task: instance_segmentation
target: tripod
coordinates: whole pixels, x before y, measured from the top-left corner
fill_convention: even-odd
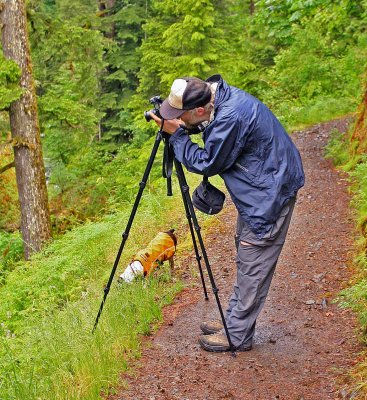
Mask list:
[[[197,241],[198,240],[208,276],[217,305],[232,354],[235,355],[235,349],[230,339],[229,333],[218,294],[219,290],[216,286],[215,282],[201,234],[200,229],[190,195],[188,186],[182,165],[174,156],[172,147],[169,143],[169,134],[163,132],[161,128],[157,133],[151,154],[146,167],[142,180],[139,185],[139,189],[125,230],[122,236],[122,241],[117,254],[109,279],[104,289],[104,294],[93,328],[92,333],[94,333],[101,315],[106,299],[111,287],[120,258],[126,242],[144,190],[155,158],[161,141],[163,140],[165,146],[164,150],[165,158],[163,165],[163,175],[167,180],[167,194],[172,195],[171,181],[172,167],[173,162],[177,175],[183,202],[190,230],[192,240],[204,293],[205,299],[208,300],[208,296],[201,264],[202,257],[200,256]]]

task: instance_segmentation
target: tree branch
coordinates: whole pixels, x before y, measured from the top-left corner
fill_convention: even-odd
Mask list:
[[[2,167],[0,167],[0,174],[1,174],[7,170],[15,166],[15,162],[14,161]]]

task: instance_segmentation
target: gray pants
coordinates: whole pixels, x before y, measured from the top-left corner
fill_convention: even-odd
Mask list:
[[[233,345],[237,347],[242,345],[247,346],[252,343],[257,318],[265,302],[277,262],[283,246],[290,222],[295,203],[295,198],[292,198],[283,209],[280,216],[274,225],[273,229],[262,239],[258,239],[255,235],[248,227],[246,223],[238,217],[236,234],[235,238],[237,250],[237,278],[234,285],[234,292],[230,298],[226,316],[227,325]]]

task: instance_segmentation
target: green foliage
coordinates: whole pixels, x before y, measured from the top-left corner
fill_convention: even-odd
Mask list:
[[[367,300],[367,281],[366,277],[362,277],[364,278],[358,279],[358,282],[349,288],[344,290],[340,293],[339,300],[339,304],[343,307],[348,308],[354,311],[358,316],[360,323],[365,328],[367,324]],[[360,256],[355,259],[355,264],[363,268],[365,271],[367,267],[367,261],[365,257]],[[365,342],[367,337],[364,337]]]
[[[0,51],[0,110],[4,110],[8,108],[11,103],[16,100],[19,99],[23,92],[19,85],[19,81],[21,74],[21,72],[18,66],[14,61],[6,59]]]
[[[96,108],[98,97],[98,76],[99,70],[102,66],[101,54],[90,54],[92,45],[101,40],[98,33],[78,27],[69,27],[67,34],[61,30],[55,32],[57,42],[60,49],[65,48],[69,50],[70,54],[63,54],[64,62],[59,65],[57,74],[51,83],[44,88],[45,92],[40,98],[39,105],[41,116],[42,130],[45,136],[46,154],[51,160],[60,161],[67,165],[72,156],[76,154],[80,148],[82,148],[92,141],[97,132],[97,126],[101,115]],[[69,47],[66,43],[73,43],[75,49]],[[83,45],[77,43],[83,40]]]
[[[292,29],[298,25],[305,25],[304,21],[314,21],[319,27],[319,31],[325,34],[332,39],[342,39],[346,37],[350,38],[361,26],[362,19],[365,17],[365,2],[356,2],[348,0],[344,0],[336,2],[333,0],[258,0],[256,3],[257,11],[255,18],[255,29],[260,37],[270,39],[277,48],[286,47],[294,43],[296,40],[293,36]],[[257,29],[260,25],[264,28],[261,30]]]
[[[355,194],[354,198],[353,203],[355,207],[358,211],[358,222],[364,236],[366,236],[367,209],[367,157],[364,155],[359,161],[359,163],[355,166],[354,170],[350,172],[351,177],[354,183],[353,189]]]
[[[295,1],[259,0],[256,4],[256,14],[249,20],[247,53],[250,61],[256,66],[255,73],[250,72],[250,80],[245,88],[268,104],[277,112],[283,103],[296,102],[299,107],[310,107],[307,103],[318,101],[317,97],[333,97],[338,100],[341,94],[350,106],[355,104],[351,99],[359,90],[360,74],[365,63],[366,44],[359,44],[359,40],[365,41],[364,35],[365,4],[356,4],[347,0],[336,3],[332,0],[299,0]],[[298,117],[294,114],[293,119]]]
[[[151,153],[155,137],[153,137],[141,146],[136,147],[125,145],[121,146],[117,154],[112,157],[107,153],[103,158],[97,149],[88,149],[84,152],[79,154],[79,158],[74,160],[67,168],[58,168],[56,173],[51,176],[49,188],[56,207],[64,212],[56,216],[55,225],[62,223],[59,219],[68,218],[81,221],[87,217],[91,218],[100,212],[112,212],[121,209],[122,205],[131,200],[136,193],[147,163]],[[157,155],[147,186],[148,191],[163,191],[165,183],[161,173],[161,163],[163,158],[162,145]],[[55,204],[58,200],[61,204]]]
[[[352,204],[356,211],[357,226],[359,229],[359,236],[356,242],[356,255],[354,261],[355,266],[358,268],[355,283],[350,287],[342,291],[341,296],[341,305],[352,309],[357,313],[363,327],[367,327],[367,257],[366,253],[367,243],[367,172],[367,159],[365,155],[350,173],[352,183],[353,197]]]
[[[364,338],[366,342],[367,310],[367,257],[366,253],[367,243],[367,157],[364,155],[349,173],[352,182],[351,189],[353,194],[352,205],[356,212],[356,222],[359,233],[355,245],[355,250],[354,264],[357,268],[355,277],[351,286],[343,290],[340,295],[340,302],[341,306],[347,307],[356,312],[363,328]],[[365,380],[366,373],[365,366],[362,366],[361,373]],[[349,163],[354,160],[348,159]]]
[[[336,42],[332,42],[320,32],[319,28],[314,22],[308,21],[306,28],[294,27],[293,32],[295,43],[287,49],[282,51],[275,58],[275,65],[272,78],[276,81],[277,89],[288,98],[301,103],[306,103],[320,96],[334,96],[357,97],[359,85],[359,78],[363,70],[363,62],[359,55],[344,52]],[[363,51],[365,58],[366,52],[365,45]]]
[[[329,97],[318,97],[313,101],[303,105],[296,102],[289,101],[280,102],[276,99],[270,99],[269,104],[277,116],[277,117],[288,130],[300,129],[321,122],[326,122],[336,118],[342,117],[351,112],[351,111],[355,105],[355,99],[343,98],[336,99],[331,96]]]
[[[139,55],[137,50],[141,44],[144,34],[142,26],[148,15],[150,1],[142,0],[133,2],[122,0],[117,0],[111,9],[106,9],[101,16],[101,29],[108,40],[105,55],[106,68],[101,78],[102,93],[100,107],[104,110],[105,115],[101,123],[100,147],[111,153],[116,152],[119,144],[134,136],[131,115],[128,110],[128,104],[138,85],[137,74],[140,63]]]
[[[103,113],[98,109],[99,97],[99,77],[104,66],[103,55],[104,38],[98,30],[92,28],[96,19],[94,2],[70,2],[62,1],[49,8],[40,6],[42,13],[32,13],[32,26],[34,30],[31,36],[31,41],[33,52],[33,60],[39,98],[39,108],[41,128],[44,143],[47,167],[50,170],[67,167],[73,158],[78,156],[78,152],[90,144],[98,133],[98,125]],[[69,18],[66,25],[63,18]]]
[[[222,38],[223,30],[217,27],[216,20],[217,16],[213,1],[207,0],[192,0],[184,2],[178,2],[174,0],[152,1],[152,8],[156,13],[155,17],[148,20],[144,27],[147,37],[140,48],[141,56],[141,68],[139,74],[139,92],[148,97],[157,92],[166,92],[175,78],[181,76],[195,76],[204,78],[208,74],[213,71],[213,67],[219,58],[219,50],[225,46],[225,42]]]
[[[0,286],[4,283],[7,273],[15,267],[16,262],[23,259],[23,243],[19,232],[11,234],[0,231]]]
[[[336,128],[331,134],[329,141],[325,149],[325,157],[331,159],[336,166],[342,166],[348,162],[349,156],[348,136],[344,133],[340,133]]]

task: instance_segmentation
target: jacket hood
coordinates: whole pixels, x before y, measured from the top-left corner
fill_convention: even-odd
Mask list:
[[[218,85],[215,96],[214,106],[215,110],[217,108],[230,97],[230,87],[223,79],[220,74],[215,74],[207,79],[206,81],[210,83],[218,83]]]

